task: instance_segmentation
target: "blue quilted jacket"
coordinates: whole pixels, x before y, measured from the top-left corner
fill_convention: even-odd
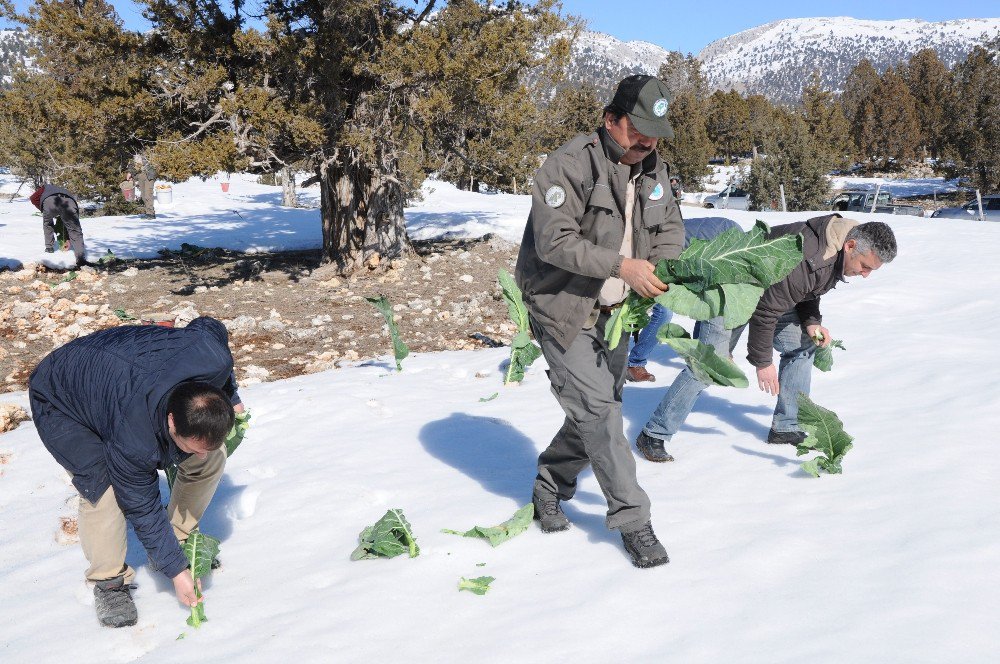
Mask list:
[[[171,579],[188,565],[177,542],[160,497],[158,471],[191,456],[179,451],[169,434],[166,419],[166,400],[173,386],[186,381],[204,381],[223,389],[236,405],[239,401],[226,329],[218,320],[201,316],[182,329],[157,326],[124,326],[101,331],[75,340],[59,348],[42,360],[30,377],[29,392],[34,423],[45,446],[73,477],[73,484],[84,498],[95,503],[111,485],[118,503],[153,562]]]

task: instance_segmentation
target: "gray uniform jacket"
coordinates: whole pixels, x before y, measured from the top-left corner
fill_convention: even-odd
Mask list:
[[[847,232],[856,225],[856,221],[842,218],[840,214],[831,214],[800,222],[776,226],[768,233],[771,238],[798,233],[803,236],[803,260],[781,281],[774,284],[766,290],[749,322],[748,361],[758,369],[772,364],[772,345],[777,321],[784,314],[794,308],[803,327],[821,323],[820,297],[834,288],[839,281],[843,281],[843,249]]]
[[[630,167],[617,162],[625,152],[602,127],[594,134],[577,136],[548,157],[536,174],[532,195],[532,205],[516,264],[515,276],[532,319],[549,331],[564,349],[568,348],[592,312],[603,284],[622,259],[620,252],[625,231],[624,210]],[[637,182],[633,234],[633,256],[655,263],[664,258],[675,258],[681,253],[684,242],[684,227],[679,208],[670,191],[668,169],[655,152],[642,161],[642,172]]]

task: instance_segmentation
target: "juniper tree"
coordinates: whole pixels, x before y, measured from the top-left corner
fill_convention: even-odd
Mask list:
[[[852,151],[849,125],[843,114],[841,106],[837,103],[833,93],[823,88],[818,72],[814,72],[803,90],[802,97],[802,113],[817,149],[821,151],[829,167],[848,165]]]
[[[750,138],[748,130],[749,112],[745,99],[733,89],[727,93],[717,90],[709,98],[706,121],[706,128],[709,138],[728,165],[731,157],[750,150]]]
[[[900,71],[914,99],[920,128],[921,147],[923,152],[934,158],[939,158],[944,152],[947,140],[948,124],[946,109],[954,104],[950,98],[953,88],[951,84],[952,74],[938,56],[934,49],[928,48],[915,53]]]
[[[978,46],[972,50],[964,61],[954,67],[954,92],[949,116],[950,124],[950,140],[963,170],[971,175],[977,187],[987,192],[1000,191],[1000,164],[997,159],[997,147],[1000,143],[1000,38],[985,46]]]
[[[766,157],[753,160],[746,185],[753,209],[780,208],[780,185],[784,185],[785,199],[789,211],[817,210],[825,208],[829,195],[828,168],[810,133],[805,121],[800,115],[788,114],[783,122],[777,124],[764,143]]]
[[[706,128],[707,98],[707,83],[701,71],[701,63],[689,53],[686,57],[678,52],[671,52],[659,69],[657,76],[665,82],[672,95],[672,100],[668,108],[668,119],[675,134],[673,139],[666,139],[658,141],[658,151],[662,159],[670,165],[672,173],[679,176],[685,189],[689,191],[700,191],[703,187],[702,178],[709,173],[708,162],[712,155],[713,147]]]

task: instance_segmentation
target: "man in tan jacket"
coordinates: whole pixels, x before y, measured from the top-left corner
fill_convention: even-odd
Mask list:
[[[655,261],[679,256],[684,239],[683,221],[669,186],[669,172],[655,151],[657,138],[674,136],[667,117],[670,96],[662,82],[650,76],[630,76],[621,82],[597,132],[576,137],[549,156],[535,177],[531,210],[514,272],[528,309],[531,326],[546,359],[553,392],[566,415],[562,428],[539,458],[533,496],[536,515],[544,532],[566,530],[570,524],[559,503],[574,497],[578,475],[590,464],[608,503],[606,526],[619,531],[636,567],[651,567],[668,562],[667,553],[651,529],[649,499],[636,480],[635,461],[623,432],[621,403],[628,344],[609,350],[603,330],[613,310],[621,304],[631,288],[645,297],[655,297],[668,289],[653,273]]]

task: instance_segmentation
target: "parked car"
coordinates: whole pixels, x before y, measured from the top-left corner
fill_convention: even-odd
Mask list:
[[[979,206],[977,200],[973,199],[961,207],[942,208],[931,214],[932,218],[960,219],[979,220]],[[984,218],[989,221],[1000,221],[1000,194],[993,194],[982,197],[982,205]]]
[[[712,208],[742,210],[748,210],[750,199],[747,191],[740,188],[734,185],[730,185],[717,194],[707,196],[704,200],[704,204],[706,208]]]
[[[831,210],[843,212],[853,211],[858,212],[872,212],[872,207],[874,202],[874,212],[880,213],[923,216],[923,209],[917,206],[906,205],[898,203],[892,198],[888,192],[879,192],[876,200],[875,192],[851,190],[843,192],[835,197],[831,203]]]

